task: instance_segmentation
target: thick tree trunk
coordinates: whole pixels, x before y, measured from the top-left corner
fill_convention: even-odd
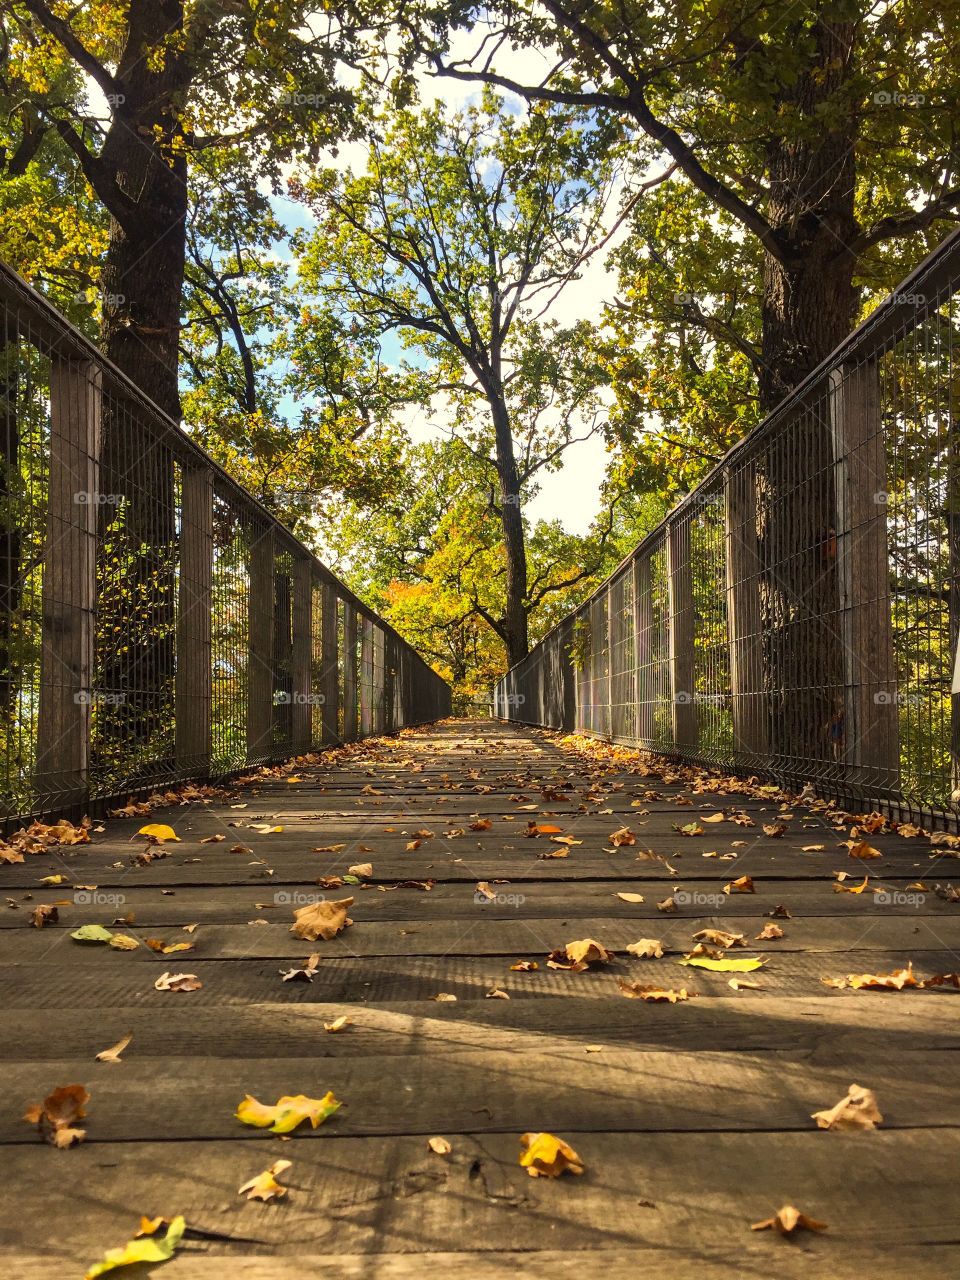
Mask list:
[[[837,630],[836,517],[833,444],[826,390],[821,400],[796,410],[769,439],[761,479],[765,492],[765,528],[760,530],[763,565],[762,591],[770,710],[770,742],[773,753],[802,760],[839,758],[843,746],[842,652]],[[809,121],[809,138],[799,143],[776,138],[768,149],[770,200],[766,215],[778,233],[781,255],[766,254],[763,279],[761,405],[767,412],[811,372],[852,329],[855,317],[854,260],[848,248],[857,229],[854,213],[855,141],[853,121],[828,129],[817,116],[818,106],[836,93],[844,77],[849,76],[853,30],[850,24],[821,21],[815,29],[816,57],[794,85],[787,105]]]
[[[519,480],[508,410],[501,396],[495,393],[489,397],[495,434],[497,471],[499,480],[499,497],[506,562],[506,602],[503,621],[508,662],[511,667],[529,653],[528,614],[526,601],[527,573],[525,538],[522,515]]]
[[[99,159],[131,209],[114,213],[102,281],[104,299],[102,345],[106,355],[164,411],[179,422],[178,350],[186,242],[187,168],[177,113],[192,75],[177,40],[183,21],[183,0],[131,0],[127,41],[115,75],[119,90],[115,117]],[[95,759],[95,765],[120,776],[137,775],[149,761],[167,758],[173,749],[173,709],[176,540],[174,463],[168,444],[145,428],[138,412],[108,396],[103,415],[100,597],[98,612],[98,683],[110,697],[96,709],[100,743],[123,742],[119,758]]]

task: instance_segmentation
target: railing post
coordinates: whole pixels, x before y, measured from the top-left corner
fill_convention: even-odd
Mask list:
[[[212,747],[212,641],[211,628],[212,606],[214,473],[210,468],[184,465],[181,471],[181,522],[175,694],[175,749],[178,768],[183,775],[202,777],[209,773]]]
[[[360,737],[371,736],[373,723],[373,625],[370,619],[361,615],[360,627]]]
[[[636,738],[643,743],[652,743],[654,735],[654,693],[651,675],[651,638],[653,618],[650,561],[648,556],[636,555],[633,561],[633,596],[635,643],[635,676]]]
[[[697,721],[694,697],[694,617],[689,520],[682,515],[669,523],[667,541],[667,579],[670,622],[669,631],[669,663],[674,745],[679,748],[695,747],[697,742]]]
[[[358,721],[357,655],[357,616],[355,607],[350,602],[344,602],[343,611],[344,676],[343,701],[343,737],[346,742],[357,739]]]
[[[396,642],[391,634],[383,632],[383,732],[388,733],[395,732],[397,719],[395,701],[396,651]]]
[[[768,750],[767,698],[764,689],[763,642],[760,600],[760,560],[757,523],[757,481],[755,464],[750,460],[725,468],[724,475],[726,606],[734,750],[742,755],[765,757]]]
[[[47,516],[43,558],[40,698],[37,747],[37,786],[43,808],[83,805],[88,798],[91,709],[94,696],[96,562],[101,404],[101,372],[93,361],[53,359],[50,372],[51,426]]]
[[[384,634],[380,625],[374,622],[372,643],[373,651],[373,680],[372,725],[374,735],[382,735],[385,722],[385,657]]]
[[[312,713],[313,563],[307,556],[299,555],[295,558],[293,576],[291,691],[292,702],[291,717],[291,744],[294,752],[300,754],[311,750],[313,736]]]
[[[324,582],[322,592],[321,633],[321,691],[323,699],[322,718],[322,737],[324,745],[339,742],[338,710],[339,706],[338,621],[337,616],[338,595],[332,583]]]
[[[844,696],[843,762],[872,776],[866,780],[887,788],[896,788],[899,777],[899,739],[897,673],[894,654],[887,533],[887,484],[886,457],[880,411],[879,366],[873,360],[835,370],[830,375],[831,422],[836,472],[837,533],[837,570],[844,663]]]
[[[276,551],[274,528],[269,526],[256,535],[251,548],[249,599],[249,633],[247,743],[248,763],[256,763],[268,759],[273,749],[275,668],[275,573]]]

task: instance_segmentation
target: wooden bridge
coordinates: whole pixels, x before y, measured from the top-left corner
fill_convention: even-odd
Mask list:
[[[88,844],[54,844],[2,866],[3,1154],[7,1188],[0,1210],[0,1271],[23,1280],[72,1277],[133,1236],[141,1218],[185,1216],[187,1233],[161,1274],[174,1280],[509,1275],[634,1277],[946,1276],[960,1272],[955,1186],[960,1149],[960,1103],[955,1085],[960,1007],[952,982],[890,990],[825,985],[824,980],[912,968],[914,982],[960,970],[960,920],[953,849],[873,823],[853,824],[826,806],[785,803],[771,790],[490,722],[449,721],[260,770],[226,791],[95,824]],[[307,1122],[287,1137],[241,1123],[234,1114],[246,1094],[269,1106],[285,1095],[321,1099],[330,1090],[343,1105],[313,1132]],[[26,1107],[69,1084],[88,1090],[83,1142],[56,1151],[23,1116]],[[522,1134],[547,1132],[570,1144],[585,1168],[582,1176],[531,1177],[519,1162]],[[822,1131],[812,1116],[845,1098],[852,1083],[874,1091],[883,1120],[878,1129]],[[295,910],[351,896],[350,925],[325,941],[292,936]],[[704,929],[744,935],[743,947],[708,934],[706,959],[760,958],[763,966],[740,974],[679,965]],[[824,1232],[750,1230],[788,1204],[827,1226]],[[249,1200],[237,1189],[281,1159],[283,1199]],[[74,939],[89,924],[132,939],[132,949]],[[565,944],[597,941],[588,969],[570,969]],[[688,992],[684,1001],[625,998],[624,986]],[[146,824],[171,826],[179,842],[149,843],[136,833]],[[627,950],[643,938],[661,943],[662,958],[638,958]],[[118,1064],[94,1059],[129,1035]]]

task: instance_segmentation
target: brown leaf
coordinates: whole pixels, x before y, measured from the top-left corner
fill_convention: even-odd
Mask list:
[[[675,989],[668,989],[618,978],[618,986],[621,994],[628,998],[639,999],[649,1002],[668,1002],[672,1004],[689,999],[698,993],[689,991],[685,988]]]
[[[280,970],[283,982],[297,980],[309,982],[318,971],[321,958],[318,952],[311,955],[305,960],[300,968],[292,968],[287,971]]]
[[[664,955],[662,941],[656,939],[642,938],[636,942],[627,946],[626,950],[631,954],[639,958],[660,958]]]
[[[86,1130],[76,1127],[76,1122],[84,1118],[86,1106],[92,1097],[83,1085],[75,1084],[58,1087],[47,1096],[42,1103],[30,1105],[24,1114],[24,1120],[35,1124],[46,1141],[59,1148],[66,1148],[84,1140]]]
[[[120,1055],[132,1040],[132,1033],[128,1033],[119,1041],[114,1045],[96,1054],[94,1060],[109,1063],[120,1063],[122,1060]]]
[[[645,901],[643,894],[631,892],[617,892],[615,896],[624,901],[633,904],[639,904]]]
[[[873,1129],[882,1122],[883,1118],[876,1104],[876,1098],[873,1092],[856,1084],[851,1084],[845,1097],[830,1109],[812,1113],[812,1118],[816,1121],[819,1128],[830,1130],[856,1130]]]
[[[178,974],[172,974],[165,972],[154,982],[154,988],[159,991],[190,992],[202,988],[202,982],[193,974],[182,973]]]
[[[58,922],[59,916],[58,908],[56,906],[47,904],[41,904],[34,908],[31,914],[29,923],[32,927],[40,929],[45,927],[49,923],[54,924]]]
[[[774,1217],[752,1224],[750,1230],[776,1229],[780,1234],[789,1235],[799,1229],[821,1232],[827,1230],[827,1224],[816,1220],[809,1217],[791,1205],[784,1205]]]
[[[547,959],[548,968],[566,969],[578,972],[585,970],[592,964],[607,964],[615,958],[614,953],[608,950],[600,943],[592,939],[583,939],[567,943],[564,948],[551,952]]]
[[[342,900],[323,900],[294,910],[294,922],[289,931],[299,938],[310,940],[324,939],[331,940],[342,930],[353,923],[347,916],[347,911],[354,901],[353,896]]]
[[[736,893],[755,893],[754,883],[751,877],[746,874],[726,884],[723,888],[723,892],[727,894]]]
[[[771,922],[764,925],[760,933],[756,936],[756,940],[771,940],[780,939],[785,936],[783,930],[776,924]]]
[[[632,846],[636,844],[636,837],[629,827],[622,827],[611,834],[609,838],[610,844],[617,848],[627,846]]]
[[[493,998],[510,1000],[509,994],[500,988],[494,987],[485,993],[485,998]]]
[[[730,948],[736,946],[745,946],[745,935],[713,928],[706,928],[695,932],[692,936],[694,941],[705,942],[721,948]]]
[[[876,859],[883,858],[881,852],[864,841],[852,840],[843,842],[848,849],[849,856],[863,860]]]
[[[901,990],[905,987],[916,987],[920,985],[913,974],[912,963],[908,963],[907,967],[898,969],[886,974],[849,974],[844,977],[820,979],[824,984],[839,989],[859,989],[864,988]]]
[[[373,865],[368,862],[353,865],[348,868],[348,874],[359,877],[368,878],[373,875]]]
[[[673,896],[669,896],[663,900],[657,902],[657,910],[666,913],[675,913],[679,910]]]
[[[516,962],[510,966],[510,971],[519,971],[523,972],[532,971],[536,971],[540,968],[538,962],[528,959],[524,959]]]

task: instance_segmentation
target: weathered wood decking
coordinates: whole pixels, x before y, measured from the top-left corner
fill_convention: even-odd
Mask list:
[[[933,858],[927,841],[870,835],[884,859],[859,865],[840,844],[847,832],[797,806],[782,838],[762,834],[779,813],[776,801],[697,791],[588,761],[533,731],[454,722],[295,768],[299,783],[269,776],[216,801],[106,823],[92,843],[1,867],[0,989],[4,1093],[0,1130],[7,1192],[0,1203],[0,1274],[32,1279],[74,1276],[133,1234],[140,1215],[186,1215],[189,1233],[176,1258],[155,1271],[174,1280],[513,1275],[634,1277],[943,1276],[960,1273],[960,1057],[960,993],[951,988],[897,992],[829,990],[820,978],[913,965],[922,975],[960,970],[960,906],[931,891],[960,873],[955,857]],[[300,942],[289,933],[294,895],[320,892],[315,881],[366,861],[375,874],[355,895],[353,926],[331,942]],[[322,1127],[284,1140],[239,1124],[233,1112],[246,1092],[271,1104],[281,1095],[330,1091],[346,1105]],[[757,990],[731,991],[727,976],[677,966],[704,925],[746,933],[750,948],[727,954],[768,956]],[[57,1152],[20,1118],[26,1105],[69,1082],[91,1090],[85,1144]],[[545,1129],[571,1142],[587,1166],[583,1178],[533,1179],[517,1163],[520,1133]],[[875,1133],[819,1132],[809,1115],[838,1101],[853,1082],[874,1088],[886,1123]],[[69,931],[134,912],[127,934],[196,944],[180,956],[79,945]],[[548,951],[587,936],[620,953],[613,965],[579,974],[545,967]],[[146,821],[172,823],[182,841],[149,865],[131,866],[131,836]],[[748,1227],[789,1201],[830,1227],[788,1240]],[[280,1157],[292,1160],[283,1203],[246,1202],[236,1188]],[[650,1004],[619,995],[616,975],[699,992],[687,1004]],[[835,870],[875,875],[890,900],[832,891]],[[556,844],[523,836],[532,817],[578,839],[566,858],[538,858]],[[748,812],[757,825],[706,824],[704,836],[682,837],[672,827],[721,810]],[[153,984],[164,970],[198,974],[202,990],[163,994]],[[624,948],[643,936],[663,939],[665,958],[635,961]],[[312,983],[280,981],[313,950],[324,957]],[[67,899],[54,926],[27,928],[33,906]],[[780,941],[753,942],[778,903],[788,908]],[[96,1063],[93,1056],[130,1031],[134,1037],[119,1066]],[[626,824],[639,842],[609,853],[608,835]],[[722,885],[748,873],[757,893],[723,895]],[[429,1136],[447,1137],[453,1154],[442,1158],[426,1148]],[[97,885],[94,902],[73,901],[73,885]],[[322,1027],[342,1013],[355,1023],[339,1035]],[[476,882],[488,881],[498,901],[478,903]],[[244,825],[264,819],[284,829],[267,835]],[[433,889],[386,888],[407,880],[435,881]],[[537,972],[511,971],[520,958],[538,960]],[[491,818],[490,830],[468,830],[475,814]],[[673,892],[679,909],[670,915],[656,906]],[[63,886],[39,887],[40,877],[60,873]],[[622,901],[617,892],[643,893],[643,904]],[[417,829],[435,833],[408,851]],[[648,847],[669,861],[637,858]]]

